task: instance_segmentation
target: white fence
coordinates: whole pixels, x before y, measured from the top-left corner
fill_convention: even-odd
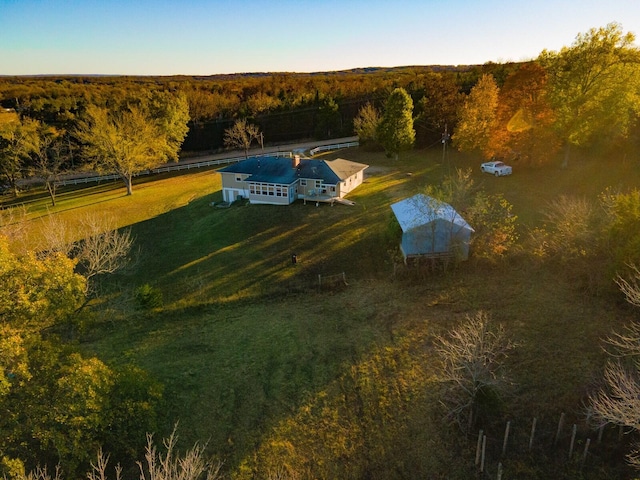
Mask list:
[[[245,156],[235,157],[197,162],[192,161],[167,165],[154,169],[147,170],[139,173],[135,176],[155,174],[175,171],[195,169],[225,164],[236,163],[245,159]],[[86,176],[74,178],[62,179],[54,183],[59,186],[76,185],[80,184],[116,180],[120,178],[118,174],[108,174],[106,175]],[[358,141],[352,142],[342,143],[318,146],[309,151],[312,156],[320,152],[360,146]],[[293,157],[293,152],[289,151],[283,152],[276,152],[253,155],[262,157],[266,156],[289,157]]]
[[[134,175],[137,176],[164,173],[174,171],[197,169],[205,167],[235,163],[244,160],[244,156],[240,157],[235,157],[197,162],[178,163],[144,171]],[[120,178],[118,174],[108,174],[106,175],[92,176],[64,179],[57,181],[56,185],[60,186],[75,185],[86,183],[100,182],[105,181],[116,180]],[[288,157],[292,157],[292,152],[272,152],[274,153],[254,155],[252,156],[267,156]]]
[[[350,142],[337,144],[325,145],[316,147],[310,150],[310,154],[313,156],[320,152],[327,151],[335,150],[345,148],[355,147],[359,146],[359,141]]]

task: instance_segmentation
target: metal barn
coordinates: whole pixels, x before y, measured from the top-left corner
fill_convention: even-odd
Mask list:
[[[401,249],[405,259],[415,257],[440,257],[453,256],[460,259],[468,259],[470,237],[474,230],[455,210],[451,205],[423,194],[418,194],[414,196],[390,205],[402,229]]]

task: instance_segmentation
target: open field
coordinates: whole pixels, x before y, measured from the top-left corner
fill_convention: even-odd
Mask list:
[[[439,182],[452,169],[473,167],[475,181],[490,193],[503,192],[521,221],[521,237],[541,220],[540,210],[560,193],[594,197],[608,187],[624,190],[640,184],[638,166],[630,161],[575,159],[569,168],[519,169],[511,177],[497,178],[479,173],[479,159],[450,152],[443,163],[442,150],[416,151],[404,154],[397,163],[379,154],[352,148],[332,155],[372,165],[364,184],[350,195],[355,207],[295,203],[289,207],[235,205],[228,209],[212,208],[209,203],[221,200],[219,177],[212,171],[151,179],[135,186],[131,198],[118,183],[61,195],[54,213],[72,224],[88,212],[106,212],[133,230],[139,255],[135,267],[104,282],[105,297],[95,304],[96,320],[85,328],[81,348],[111,363],[135,362],[165,383],[167,406],[164,434],[178,420],[182,445],[208,441],[208,451],[224,459],[226,468],[240,478],[249,478],[270,463],[304,471],[304,461],[336,465],[333,473],[354,478],[398,478],[398,471],[413,478],[466,478],[473,469],[474,444],[457,441],[456,430],[443,424],[437,416],[437,372],[432,346],[433,337],[480,310],[487,311],[519,345],[507,362],[514,384],[512,394],[496,410],[495,426],[509,419],[521,428],[537,415],[542,429],[553,430],[561,411],[578,424],[589,388],[595,385],[605,363],[599,341],[634,315],[613,289],[596,297],[578,287],[569,273],[521,255],[495,262],[471,261],[448,271],[394,278],[392,253],[398,241],[389,204]],[[128,299],[136,287],[147,283],[163,292],[164,308],[141,312]],[[349,286],[325,292],[307,287],[319,276],[345,272]],[[29,208],[34,243],[47,210],[45,200],[32,199]],[[597,469],[584,478],[624,478],[624,467],[605,475]],[[526,478],[527,467],[504,460],[506,467]],[[292,251],[300,258],[296,267],[289,264]],[[497,443],[502,432],[494,431],[493,440]],[[607,463],[598,457],[597,468]]]

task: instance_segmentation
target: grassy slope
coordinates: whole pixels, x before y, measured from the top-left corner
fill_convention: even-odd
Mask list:
[[[410,152],[396,164],[380,155],[349,149],[338,155],[375,166],[365,184],[349,196],[358,203],[354,207],[296,204],[290,207],[240,206],[221,211],[208,204],[220,198],[218,178],[210,172],[153,181],[137,187],[130,198],[117,189],[60,201],[59,211],[71,221],[87,210],[105,210],[117,213],[121,225],[132,225],[142,255],[135,271],[114,280],[126,291],[148,282],[164,291],[165,310],[145,315],[130,312],[126,320],[116,318],[91,331],[84,349],[112,362],[134,361],[149,369],[166,384],[170,424],[179,419],[184,443],[209,440],[210,450],[225,457],[231,468],[250,456],[266,438],[321,398],[344,373],[381,348],[391,348],[403,338],[427,338],[480,309],[489,311],[521,345],[510,361],[519,399],[505,406],[505,417],[528,418],[534,414],[551,421],[559,411],[578,411],[587,387],[600,372],[603,360],[597,341],[621,323],[625,311],[614,308],[604,299],[588,298],[574,288],[570,278],[529,262],[495,265],[468,264],[446,276],[436,275],[416,281],[392,281],[388,250],[390,203],[421,190],[426,183],[438,182],[449,168],[477,165],[477,160],[452,153],[442,166],[440,151]],[[631,165],[581,159],[567,169],[517,170],[513,177],[496,179],[476,173],[474,178],[488,191],[503,192],[525,224],[535,224],[545,203],[560,193],[594,196],[608,186],[622,187],[639,184]],[[285,294],[303,280],[345,271],[351,287],[336,293]],[[449,459],[445,453],[439,461],[422,465],[426,472],[447,471]],[[415,345],[422,366],[433,361],[429,350]],[[301,260],[296,268],[288,263],[294,250]]]

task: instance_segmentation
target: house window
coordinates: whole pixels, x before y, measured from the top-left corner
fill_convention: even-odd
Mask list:
[[[316,188],[321,189],[322,187],[322,180],[316,180]]]
[[[300,181],[300,185],[302,186],[306,186],[307,184],[307,180],[305,179],[301,179]]]
[[[240,175],[236,175],[236,182],[242,182],[242,176]]]
[[[336,190],[335,186],[331,186],[330,190],[331,192],[335,192]]]

